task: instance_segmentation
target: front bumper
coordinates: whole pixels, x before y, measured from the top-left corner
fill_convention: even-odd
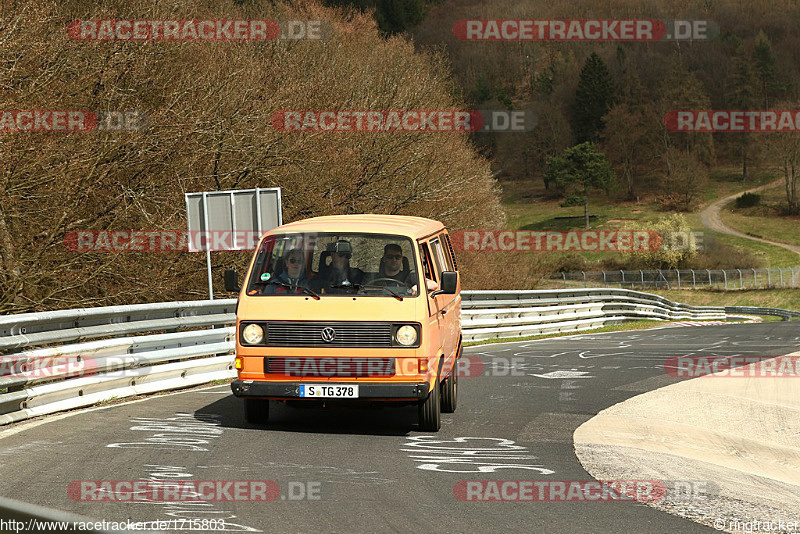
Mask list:
[[[338,400],[381,399],[400,400],[414,400],[427,398],[429,391],[429,384],[424,382],[420,383],[380,383],[358,382],[359,399],[334,399]],[[272,382],[249,380],[234,380],[231,384],[232,393],[238,397],[251,398],[292,399],[299,398],[299,385],[314,382]],[[325,399],[317,398],[307,400],[327,400]]]

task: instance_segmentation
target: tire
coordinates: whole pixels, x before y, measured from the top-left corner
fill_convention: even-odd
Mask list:
[[[457,361],[452,371],[451,375],[442,382],[441,405],[441,411],[444,413],[451,413],[455,412],[457,406],[458,384],[458,372]]]
[[[425,400],[420,401],[418,408],[419,422],[420,431],[428,431],[435,432],[439,431],[441,424],[441,414],[440,385],[437,380],[433,389]]]
[[[263,399],[245,399],[245,419],[248,423],[258,425],[267,423],[269,419],[269,400]]]

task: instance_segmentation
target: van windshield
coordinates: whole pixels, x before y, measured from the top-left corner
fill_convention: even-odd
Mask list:
[[[417,270],[412,241],[405,236],[366,234],[296,233],[267,236],[260,244],[246,293],[253,296],[288,296],[292,295],[303,296],[313,295],[326,296],[356,295],[396,298],[415,297],[419,294]]]

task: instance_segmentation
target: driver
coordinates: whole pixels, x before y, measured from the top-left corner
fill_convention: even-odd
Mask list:
[[[378,278],[391,278],[403,283],[407,283],[410,275],[410,270],[403,270],[403,260],[402,248],[396,244],[387,244],[384,248],[384,253],[381,260]]]

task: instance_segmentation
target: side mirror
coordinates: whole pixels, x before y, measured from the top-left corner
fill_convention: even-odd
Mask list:
[[[458,281],[458,274],[454,271],[443,271],[440,278],[441,284],[439,290],[431,294],[431,298],[441,294],[451,295],[456,293]]]
[[[231,269],[226,269],[224,272],[224,282],[225,290],[229,292],[239,292],[241,288],[238,281],[238,271]]]

